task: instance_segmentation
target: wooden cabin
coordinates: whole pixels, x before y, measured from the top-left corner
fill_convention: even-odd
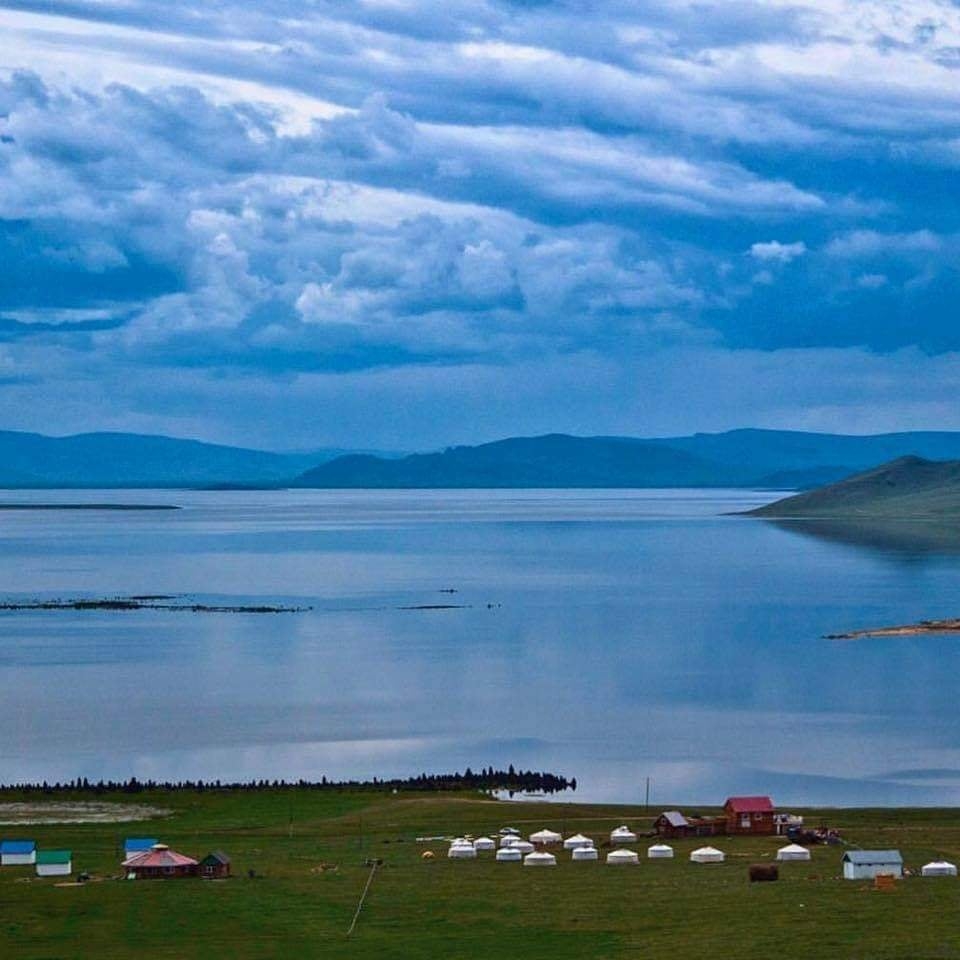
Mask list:
[[[200,877],[208,879],[218,879],[230,877],[231,862],[229,857],[221,851],[213,851],[201,860],[200,859],[198,870]]]
[[[682,838],[692,835],[692,826],[689,820],[679,811],[663,811],[654,822],[654,828],[658,836],[668,838]]]
[[[729,797],[723,806],[727,835],[747,834],[758,835],[773,835],[775,831],[775,812],[771,799],[766,796],[753,796],[749,797]]]

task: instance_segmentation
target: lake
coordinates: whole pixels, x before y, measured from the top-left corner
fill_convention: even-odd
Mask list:
[[[933,636],[839,642],[822,635],[856,628],[960,615],[960,545],[934,528],[846,529],[841,525],[791,525],[723,515],[774,499],[772,493],[737,491],[10,491],[2,502],[172,503],[183,509],[151,512],[0,511],[0,591],[3,601],[170,593],[201,603],[311,606],[308,612],[269,614],[162,611],[10,611],[0,613],[0,781],[115,778],[383,777],[511,764],[577,777],[582,800],[642,802],[648,777],[652,805],[721,803],[728,794],[770,793],[779,804],[954,804],[960,802],[960,636]]]

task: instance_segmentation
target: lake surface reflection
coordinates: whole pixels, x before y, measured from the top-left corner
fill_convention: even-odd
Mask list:
[[[941,531],[884,531],[781,524],[721,515],[768,501],[768,492],[666,491],[196,492],[168,491],[8,492],[2,500],[177,503],[180,511],[133,513],[0,511],[0,589],[5,599],[165,593],[211,603],[285,603],[314,606],[310,612],[279,615],[80,611],[0,612],[0,781],[131,776],[146,778],[372,777],[511,763],[578,777],[582,799],[640,802],[650,776],[652,802],[719,803],[728,793],[771,793],[780,804],[960,803],[960,636],[836,642],[821,635],[862,627],[960,615],[960,549]],[[456,604],[456,609],[401,609]]]

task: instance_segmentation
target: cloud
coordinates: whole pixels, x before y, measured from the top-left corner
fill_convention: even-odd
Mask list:
[[[960,117],[954,50],[960,47],[960,8],[944,0],[755,0],[577,5],[421,0],[416,3],[169,3],[26,0],[0,13],[0,135],[0,253],[6,268],[0,299],[0,341],[19,381],[42,383],[52,397],[73,395],[82,382],[189,383],[183,398],[118,391],[136,423],[191,423],[211,378],[243,402],[250,384],[339,383],[354,396],[377,376],[396,377],[398,395],[424,377],[449,399],[460,373],[486,385],[511,381],[511,370],[545,378],[538,401],[564,408],[571,358],[614,378],[591,414],[613,424],[635,372],[653,370],[659,358],[710,355],[704,377],[726,376],[718,359],[798,352],[827,371],[835,350],[930,358],[960,350],[954,307],[960,292],[960,204],[954,188]],[[3,396],[13,425],[36,399],[26,386]],[[710,412],[670,379],[693,429]],[[703,382],[696,391],[720,396],[721,385]],[[798,420],[814,399],[795,397]]]
[[[807,251],[806,243],[800,241],[786,244],[776,241],[758,242],[751,245],[750,252],[755,259],[765,262],[788,263],[795,259],[804,255]]]

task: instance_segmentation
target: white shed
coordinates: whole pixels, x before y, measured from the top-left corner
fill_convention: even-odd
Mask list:
[[[891,875],[897,878],[902,877],[903,860],[899,850],[890,850],[876,851],[861,850],[845,852],[842,859],[844,878],[852,880],[863,879],[871,879],[879,875]]]
[[[626,825],[622,825],[611,831],[610,838],[611,843],[616,844],[628,844],[637,842],[637,835],[629,829]]]
[[[662,844],[654,844],[647,849],[647,857],[650,859],[659,859],[674,858],[674,849],[668,845]]]
[[[777,850],[776,859],[779,861],[807,861],[811,860],[811,853],[809,849],[797,844],[790,844]]]
[[[556,858],[553,854],[546,852],[533,852],[524,857],[523,864],[525,867],[556,866]]]
[[[598,860],[598,852],[595,847],[591,846],[587,847],[581,847],[573,848],[571,853],[573,861],[594,861]]]
[[[634,865],[639,863],[639,855],[634,851],[623,849],[616,849],[607,854],[605,862],[609,865]]]
[[[582,847],[592,847],[594,844],[592,839],[582,834],[578,833],[567,838],[562,842],[565,849],[574,849]]]
[[[35,868],[37,876],[69,876],[72,872],[72,853],[68,850],[40,850],[37,855]]]
[[[921,876],[958,876],[957,865],[946,861],[934,861],[924,865],[921,869]]]
[[[496,861],[501,862],[521,862],[523,855],[520,850],[512,847],[501,847],[496,854]]]
[[[23,865],[33,865],[36,861],[36,842],[31,840],[2,840],[0,844],[0,866]]]
[[[692,851],[689,858],[691,862],[698,863],[710,863],[723,862],[725,859],[725,854],[721,851],[711,846],[706,846]]]
[[[530,835],[529,839],[533,844],[550,845],[560,843],[562,839],[562,834],[547,829],[543,829]]]
[[[490,851],[496,849],[496,844],[493,839],[483,836],[485,837],[480,837],[473,841],[473,846],[476,851]]]

